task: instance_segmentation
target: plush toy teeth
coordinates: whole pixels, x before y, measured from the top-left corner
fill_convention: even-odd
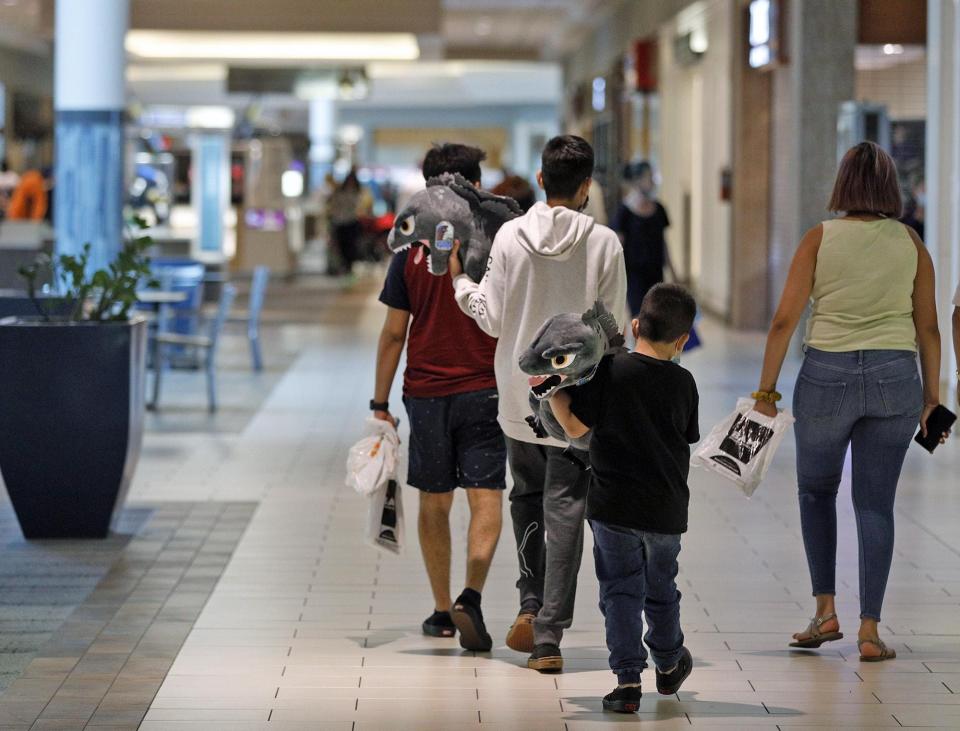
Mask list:
[[[531,391],[537,399],[542,399],[548,396],[562,384],[565,379],[564,375],[554,374],[546,377],[535,376],[530,378]],[[533,381],[539,378],[541,382],[534,384]]]

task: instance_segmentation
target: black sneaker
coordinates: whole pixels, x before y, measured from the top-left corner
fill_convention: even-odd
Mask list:
[[[460,633],[460,644],[466,650],[486,652],[492,650],[492,639],[486,629],[480,606],[462,593],[453,606],[450,613],[452,621]]]
[[[528,668],[536,670],[543,673],[550,673],[561,672],[563,668],[563,659],[558,645],[544,643],[535,646],[533,652],[528,660]]]
[[[637,686],[624,687],[618,686],[615,690],[603,698],[603,710],[620,713],[636,713],[639,709],[642,692],[641,687]]]
[[[684,647],[681,656],[677,664],[670,673],[661,673],[658,669],[656,672],[656,682],[658,692],[663,695],[672,695],[677,693],[686,679],[691,674],[693,666],[693,661],[690,652]]]
[[[422,634],[433,637],[443,637],[448,638],[453,637],[456,633],[456,628],[452,620],[449,612],[444,612],[436,611],[422,623]]]

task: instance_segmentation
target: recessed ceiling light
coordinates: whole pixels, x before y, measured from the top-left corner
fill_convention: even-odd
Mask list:
[[[274,60],[416,60],[420,54],[415,35],[406,33],[280,33],[169,31],[131,30],[126,35],[126,50],[133,56],[141,58],[174,59]]]
[[[886,55],[900,55],[904,53],[904,47],[900,44],[885,44],[883,47],[883,53]]]

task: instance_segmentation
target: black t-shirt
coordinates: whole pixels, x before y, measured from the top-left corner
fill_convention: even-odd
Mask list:
[[[624,350],[604,357],[593,379],[582,386],[571,389],[571,409],[578,419],[593,430],[590,446],[590,459],[594,475],[588,495],[587,517],[606,523],[664,534],[678,534],[687,531],[689,492],[687,484],[691,444],[699,440],[698,413],[699,396],[693,375],[679,365]]]
[[[623,235],[623,242],[625,266],[629,270],[654,270],[662,272],[665,264],[665,253],[666,249],[665,230],[670,224],[666,209],[657,201],[654,212],[649,217],[639,216],[623,203],[620,204],[611,222],[611,228]]]

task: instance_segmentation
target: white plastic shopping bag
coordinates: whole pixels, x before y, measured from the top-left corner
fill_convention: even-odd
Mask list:
[[[401,487],[397,479],[390,479],[368,497],[369,505],[366,539],[367,543],[375,548],[388,550],[396,554],[401,554],[404,543],[404,518]]]
[[[788,411],[780,411],[776,417],[767,417],[753,410],[754,401],[742,397],[737,403],[736,410],[715,427],[697,448],[691,458],[691,464],[715,472],[732,481],[749,497],[753,494],[763,478],[782,439],[795,420]]]
[[[400,441],[396,429],[390,422],[368,417],[365,423],[365,436],[352,446],[348,452],[346,484],[362,495],[371,495],[390,479],[396,477],[399,470]]]
[[[368,544],[377,549],[385,549],[397,554],[401,552],[403,545],[404,524],[402,502],[402,491],[398,478],[400,467],[400,441],[396,429],[391,423],[370,417],[365,422],[365,435],[348,451],[346,484],[367,498],[368,504],[368,517],[365,537]]]

